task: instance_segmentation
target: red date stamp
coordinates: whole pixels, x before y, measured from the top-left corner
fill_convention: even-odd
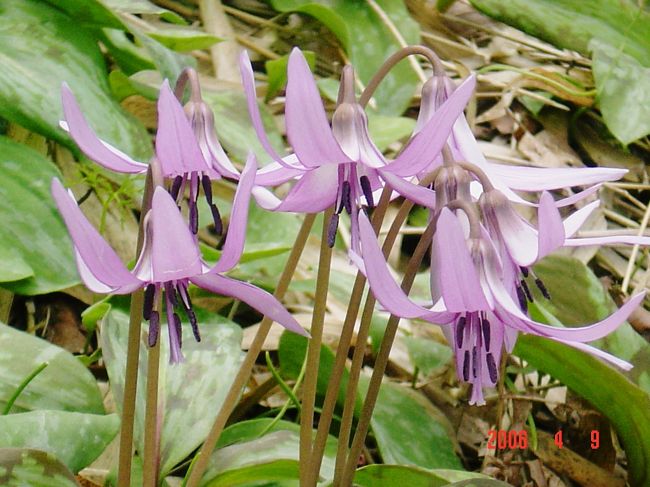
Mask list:
[[[528,448],[528,435],[526,430],[522,430],[518,431],[514,430],[488,430],[487,449],[508,450],[518,449],[523,450]]]

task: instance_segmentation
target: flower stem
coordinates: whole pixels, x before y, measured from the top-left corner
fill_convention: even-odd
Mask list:
[[[185,483],[186,487],[197,487],[208,465],[209,460],[227,420],[238,402],[241,392],[249,378],[254,365],[273,323],[270,318],[264,317],[226,397],[213,425],[196,457],[196,461],[190,469]],[[315,219],[316,214],[306,214],[286,264],[275,291],[275,296],[281,300],[287,290],[305,246],[306,242]]]
[[[331,372],[314,443],[311,457],[312,475],[317,475],[320,470],[322,458],[338,395],[341,380],[352,338],[366,280],[362,273],[358,271],[351,293],[335,356],[335,361]],[[386,186],[372,215],[372,221],[373,229],[378,232],[389,204],[392,190]]]
[[[158,396],[160,352],[160,337],[154,346],[148,349],[147,365],[146,400],[143,470],[143,485],[146,487],[156,487],[158,483],[159,453],[159,421]]]
[[[124,389],[119,446],[117,487],[130,487],[131,481],[131,472],[135,408],[138,374],[141,327],[144,299],[144,294],[142,288],[132,294],[131,299]],[[149,166],[146,177],[138,236],[136,250],[136,257],[140,254],[144,239],[144,217],[150,208],[154,190],[154,180],[159,178],[153,174],[158,170],[154,161]]]
[[[352,360],[345,398],[345,402],[339,436],[334,481],[334,485],[341,485],[337,482],[341,479],[347,455],[355,408],[359,378],[365,353],[366,344],[368,339],[375,302],[374,296],[369,293],[363,308],[361,320],[357,335],[356,344]],[[401,206],[390,228],[382,247],[383,255],[387,258],[397,238],[400,229],[413,206],[413,202],[406,200]]]
[[[315,479],[310,479],[311,468],[312,432],[314,420],[314,409],[321,347],[329,284],[332,252],[332,248],[328,243],[328,236],[329,224],[334,210],[333,206],[324,212],[322,230],[320,252],[315,295],[315,300],[310,331],[311,337],[308,344],[306,372],[302,392],[302,406],[300,416],[300,486],[309,486],[317,484]]]
[[[395,337],[400,319],[397,315],[390,315],[382,342],[377,356],[361,413],[343,472],[340,483],[333,482],[335,485],[346,486],[351,486],[358,459],[364,445],[372,414],[378,395],[383,377],[389,358],[390,351]],[[421,262],[430,244],[436,225],[435,219],[429,225],[422,236],[407,266],[402,285],[403,291],[408,294],[411,288]]]

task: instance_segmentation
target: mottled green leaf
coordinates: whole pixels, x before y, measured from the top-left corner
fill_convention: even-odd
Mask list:
[[[425,375],[431,374],[435,369],[444,365],[450,360],[453,354],[449,346],[437,342],[423,337],[417,337],[407,336],[402,338],[406,344],[411,362]]]
[[[514,353],[537,369],[550,374],[588,401],[611,421],[626,452],[629,465],[628,471],[631,485],[644,486],[650,482],[650,397],[642,390],[634,385],[616,370],[588,354],[554,341],[530,335],[519,336]]]
[[[116,414],[108,415],[100,415],[61,411],[47,410],[0,416],[0,447],[10,447],[31,448],[51,453],[72,471],[77,472],[92,463],[104,450],[116,435],[119,429],[119,419]]]
[[[185,359],[181,364],[169,364],[169,350],[166,327],[162,327],[160,337],[162,349],[161,354],[159,401],[165,412],[162,425],[160,454],[162,477],[188,455],[204,440],[237,371],[242,354],[240,349],[241,331],[235,324],[218,315],[203,312],[196,308],[202,340],[198,343],[193,339],[188,323],[183,326],[183,352]],[[113,308],[102,321],[102,348],[116,404],[122,405],[128,329],[128,314]],[[139,380],[136,405],[136,444],[139,451],[143,451],[143,440],[145,404],[145,384]],[[147,351],[146,340],[144,336],[141,345],[140,372],[144,378],[146,373]]]
[[[448,470],[441,469],[431,470],[424,469],[420,467],[401,465],[376,464],[365,466],[357,471],[354,478],[354,484],[363,487],[393,487],[399,485],[411,487],[441,487],[446,486],[453,482],[472,479],[489,479],[489,477],[477,473],[471,472]],[[494,486],[507,485],[500,482]]]
[[[382,151],[386,150],[390,144],[410,136],[415,126],[415,120],[411,118],[381,115],[369,110],[368,117],[368,128],[373,141],[378,148]]]
[[[207,49],[223,39],[200,30],[187,28],[170,27],[164,29],[159,26],[156,30],[146,33],[151,37],[159,42],[166,47],[175,51],[181,51],[185,52],[195,50]]]
[[[3,223],[0,229],[0,252],[3,256],[4,264],[0,266],[0,280],[4,286],[19,294],[41,294],[69,287],[79,282],[73,257],[71,243],[66,229],[57,211],[50,194],[51,180],[55,177],[61,178],[59,171],[51,162],[35,151],[0,135],[0,212],[3,216]],[[7,272],[1,272],[5,267]]]
[[[400,48],[399,43],[389,29],[368,3],[343,0],[272,0],[271,3],[275,9],[282,12],[297,11],[314,17],[330,29],[343,45],[362,82],[366,84],[386,59]],[[404,111],[415,92],[417,77],[412,67],[406,62],[401,62],[392,70],[379,87],[374,97],[377,102],[379,113],[399,116]],[[377,0],[377,4],[385,13],[409,45],[419,43],[419,27],[409,14],[404,3],[391,0]]]
[[[18,412],[42,409],[83,412],[93,414],[103,414],[104,410],[101,393],[93,376],[72,354],[43,340],[0,323],[0,406],[5,406],[23,380],[45,361],[49,364],[37,377],[32,380],[22,392],[15,403],[12,411]]]
[[[45,3],[17,0],[4,0],[0,6],[0,14],[3,20],[0,24],[0,64],[4,67],[0,72],[0,116],[66,144],[76,150],[70,139],[58,125],[62,115],[60,96],[61,85],[64,81],[69,84],[89,122],[99,135],[135,158],[146,160],[151,153],[149,138],[143,126],[121,109],[115,100],[111,98],[103,57],[95,39],[84,28],[81,24]]]
[[[71,472],[51,454],[36,450],[16,448],[0,448],[0,484],[6,487],[78,487],[77,483]]]

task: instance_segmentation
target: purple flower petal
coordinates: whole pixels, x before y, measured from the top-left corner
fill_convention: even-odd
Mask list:
[[[294,48],[290,55],[288,65],[288,81],[286,91],[286,104],[285,109],[287,133],[289,141],[301,163],[307,167],[315,167],[326,164],[350,162],[350,160],[341,149],[332,132],[316,85],[306,60],[299,49]]]
[[[435,265],[441,279],[439,286],[446,308],[453,312],[480,311],[488,311],[490,307],[480,285],[479,275],[471,256],[459,221],[452,211],[447,208],[443,208],[438,219],[436,231],[434,235],[432,251],[432,265]]]
[[[249,283],[235,280],[215,273],[209,273],[202,276],[194,277],[190,279],[193,283],[202,288],[224,296],[229,296],[241,300],[282,326],[291,331],[300,335],[309,337],[309,335],[298,323],[295,319],[274,296],[263,290],[256,287]]]
[[[292,155],[284,159],[284,164],[273,162],[259,169],[256,175],[255,182],[256,185],[265,186],[276,186],[284,183],[305,173],[305,168],[299,167],[294,165],[294,160],[297,164],[297,159]]]
[[[595,347],[578,342],[556,339],[555,341],[565,344],[594,356],[598,358],[606,361],[626,371],[632,369],[633,365],[627,362],[601,350]]]
[[[538,260],[559,248],[563,245],[565,237],[564,226],[560,214],[550,193],[544,191],[541,196],[538,211],[538,254],[536,260]]]
[[[192,128],[182,106],[174,95],[166,79],[161,86],[158,102],[158,128],[156,136],[156,153],[162,167],[163,175],[167,177],[179,175],[186,173],[207,171],[211,168],[204,158]]]
[[[435,208],[435,192],[428,188],[411,183],[399,176],[393,174],[387,170],[378,169],[379,173],[386,183],[394,190],[407,199],[425,207],[431,208]]]
[[[580,238],[569,238],[564,241],[564,246],[573,247],[595,245],[622,244],[631,245],[650,245],[650,237],[629,235],[620,235],[618,236],[586,237]]]
[[[364,270],[372,292],[379,303],[394,315],[404,318],[422,318],[435,323],[442,324],[451,322],[457,315],[446,311],[435,312],[420,306],[411,301],[393,279],[389,271],[382,252],[377,243],[376,236],[368,219],[364,212],[359,212],[359,235],[363,251],[362,255],[364,264]]]
[[[226,240],[219,260],[213,269],[216,272],[224,272],[233,268],[239,261],[243,252],[251,193],[255,180],[255,174],[257,167],[257,163],[254,154],[250,152],[246,164],[241,176],[233,202],[232,207]]]
[[[360,162],[366,166],[373,168],[378,168],[386,165],[386,161],[381,152],[376,146],[372,140],[368,131],[367,117],[362,107],[355,103],[346,103],[340,105],[335,112],[332,121],[332,132],[341,149],[351,161]]]
[[[63,109],[66,122],[62,127],[68,131],[73,139],[86,156],[107,169],[117,172],[126,173],[141,173],[146,172],[148,165],[131,159],[131,158],[106,142],[98,138],[88,124],[77,103],[75,98],[67,84],[63,83],[61,91]]]
[[[51,185],[51,191],[56,204],[63,218],[73,242],[78,267],[82,280],[91,291],[101,293],[114,292],[120,294],[127,294],[142,286],[142,282],[134,277],[124,265],[119,257],[89,222],[80,210],[71,194],[66,191],[59,180],[54,178]]]
[[[573,213],[563,221],[565,235],[567,238],[573,236],[579,229],[596,208],[600,205],[600,201],[596,200]]]
[[[146,217],[145,223],[147,239],[143,248],[143,256],[137,264],[135,269],[136,275],[151,275],[151,282],[164,282],[187,278],[202,273],[203,269],[200,253],[195,238],[190,231],[176,204],[168,192],[161,187],[156,187],[152,201],[152,208]]]
[[[461,114],[473,92],[476,80],[473,75],[465,80],[451,95],[440,108],[424,126],[410,141],[398,157],[387,166],[388,170],[399,176],[408,177],[419,173],[431,164],[446,142],[448,137],[455,122]]]

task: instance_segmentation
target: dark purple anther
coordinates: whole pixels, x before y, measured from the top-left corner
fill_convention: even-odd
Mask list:
[[[533,302],[534,300],[531,292],[528,286],[526,281],[522,279],[520,282],[520,284],[528,300],[528,301]]]
[[[158,338],[160,326],[159,315],[158,311],[152,311],[149,319],[148,342],[149,347],[154,347],[156,344]]]
[[[348,214],[352,214],[351,191],[351,187],[349,181],[345,181],[342,183],[341,196],[341,202],[338,209],[337,213],[341,213],[341,212],[344,207]]]
[[[166,282],[164,285],[166,295],[166,299],[170,302],[172,306],[176,306],[178,303],[176,295],[176,291],[171,282]]]
[[[466,324],[466,317],[462,316],[458,320],[456,328],[456,347],[458,348],[462,347],[464,335],[464,331]]]
[[[490,352],[486,356],[486,361],[489,375],[490,379],[493,383],[497,383],[497,369],[495,361],[493,356]]]
[[[525,279],[526,278],[527,278],[529,274],[529,269],[526,267],[521,266],[520,269],[521,272]]]
[[[176,201],[178,197],[179,191],[184,180],[184,177],[180,175],[175,177],[173,181],[169,192],[173,199]]]
[[[198,211],[197,206],[195,201],[189,200],[189,217],[190,229],[193,234],[196,234],[198,231]]]
[[[211,182],[209,176],[205,175],[204,174],[201,178],[201,182],[205,196],[206,199],[209,205],[213,205],[213,199]]]
[[[368,176],[364,175],[360,177],[360,184],[368,205],[368,207],[373,208],[374,204],[373,194],[370,182]]]
[[[516,291],[520,307],[522,311],[527,312],[528,308],[528,306],[525,294],[521,287],[518,284],[516,287]]]
[[[192,330],[193,333],[196,341],[199,342],[201,341],[201,338],[198,326],[198,324],[196,316],[193,310],[190,308],[191,309],[186,309],[186,313],[190,322]]]
[[[182,347],[182,330],[181,321],[179,316],[175,311],[173,315],[173,320],[175,328],[176,333],[178,338],[178,342],[179,348]]]
[[[329,224],[327,234],[327,242],[329,247],[332,248],[335,243],[338,226],[339,220],[339,215],[336,213],[332,215]]]
[[[550,294],[544,284],[542,280],[538,278],[535,278],[535,283],[538,288],[544,297],[548,300],[552,299],[551,298]]]
[[[215,233],[218,235],[222,235],[223,231],[223,225],[219,210],[215,204],[211,204],[210,208],[212,213],[213,223],[214,221]]]
[[[144,294],[143,313],[143,317],[146,321],[150,320],[153,309],[154,301],[156,286],[153,284],[149,284],[146,288]]]
[[[481,318],[481,326],[483,337],[484,344],[486,351],[489,351],[490,347],[490,323],[487,319],[483,318]]]
[[[470,355],[469,351],[465,351],[464,353],[463,368],[463,378],[466,383],[469,379],[470,356]]]
[[[475,347],[472,350],[472,374],[473,378],[477,378],[478,370],[478,349],[479,348]]]

